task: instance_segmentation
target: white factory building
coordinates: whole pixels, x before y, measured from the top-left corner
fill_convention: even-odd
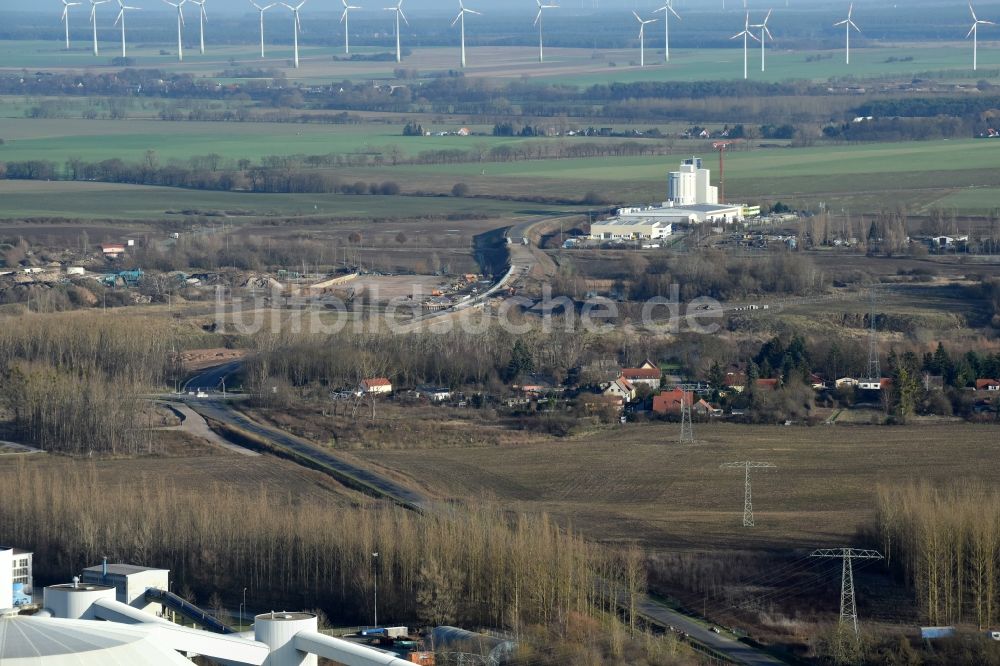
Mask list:
[[[693,157],[684,161],[680,166],[680,170],[669,172],[668,177],[668,201],[675,206],[687,206],[699,204],[718,205],[718,188],[710,184],[710,170],[702,167],[702,162],[700,158]]]
[[[668,173],[667,200],[660,205],[619,208],[612,219],[591,223],[591,240],[619,241],[636,240],[653,240],[668,237],[676,224],[691,225],[708,223],[722,225],[744,221],[748,208],[740,204],[730,205],[718,203],[718,188],[710,184],[710,170],[702,167],[701,158],[692,157],[681,164],[679,170]]]

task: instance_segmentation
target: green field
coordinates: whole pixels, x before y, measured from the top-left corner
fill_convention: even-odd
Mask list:
[[[526,139],[485,136],[464,137],[454,136],[404,137],[401,125],[388,124],[332,125],[320,124],[266,123],[176,122],[152,120],[104,120],[0,118],[0,136],[6,143],[0,147],[0,161],[49,160],[61,164],[70,157],[91,161],[118,158],[128,161],[140,161],[147,150],[154,150],[161,160],[177,159],[186,160],[193,156],[215,153],[231,159],[247,158],[255,161],[267,155],[314,155],[362,153],[384,153],[387,160],[393,147],[409,157],[422,151],[455,149],[468,150],[515,144]],[[455,131],[464,125],[426,126],[427,131]],[[489,127],[471,126],[474,131],[489,132]]]
[[[723,80],[743,78],[742,46],[734,41],[731,49],[671,49],[671,64],[664,65],[659,45],[663,37],[656,30],[646,53],[647,67],[640,70],[638,49],[547,48],[545,64],[538,63],[535,47],[469,47],[466,75],[517,79],[524,76],[555,82],[584,85],[614,81],[701,80]],[[970,46],[960,42],[943,42],[932,47],[897,45],[853,49],[851,66],[845,64],[842,50],[793,51],[769,44],[767,72],[760,72],[760,48],[750,51],[750,79],[772,81],[795,79],[823,81],[833,78],[855,79],[926,76],[944,72],[952,79],[976,81],[981,78],[994,78],[1000,65],[1000,54],[985,48],[980,50],[979,72],[972,72]],[[338,47],[300,46],[301,68],[296,71],[290,65],[291,45],[268,46],[266,59],[261,59],[255,44],[221,46],[209,45],[209,52],[203,56],[189,46],[182,64],[173,55],[160,55],[160,50],[174,52],[174,42],[130,44],[128,54],[137,67],[191,73],[201,76],[218,76],[225,68],[248,66],[284,70],[289,78],[309,83],[328,83],[332,80],[393,79],[394,62],[334,62],[332,56],[341,54]],[[0,41],[0,69],[90,69],[94,71],[114,69],[110,61],[121,52],[112,32],[104,32],[100,57],[91,56],[89,41],[77,40],[70,51],[63,51],[61,42],[23,41]],[[446,71],[457,67],[458,53],[455,47],[416,47],[401,65],[425,73]],[[391,45],[387,42],[384,48],[364,47],[357,52],[389,52]]]
[[[200,214],[229,211],[234,217],[288,216],[314,218],[318,221],[329,219],[406,218],[468,214],[477,216],[516,217],[524,215],[543,215],[571,210],[571,207],[538,206],[516,202],[445,197],[380,196],[362,196],[331,194],[267,194],[186,190],[158,187],[79,182],[0,181],[0,219],[14,219],[28,217],[49,217],[95,219],[184,219],[183,211],[196,211]]]

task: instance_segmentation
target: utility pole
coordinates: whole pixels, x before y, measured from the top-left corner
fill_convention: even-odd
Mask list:
[[[881,382],[881,374],[879,362],[878,345],[876,322],[876,312],[877,296],[876,289],[873,285],[870,292],[871,301],[870,318],[870,327],[868,357],[867,368],[867,378],[872,382]]]
[[[754,527],[754,522],[752,503],[751,482],[750,469],[765,469],[776,468],[777,466],[769,462],[763,462],[744,461],[740,462],[731,462],[720,465],[721,469],[745,469],[745,493],[743,519],[743,527]]]
[[[691,405],[688,405],[686,399],[682,396],[680,405],[681,413],[681,428],[679,442],[681,444],[694,444],[694,439],[691,412]]]
[[[861,559],[866,560],[880,560],[885,558],[877,551],[851,548],[835,548],[833,549],[818,549],[812,552],[810,557],[833,558],[840,558],[842,562],[842,584],[840,610],[839,631],[842,632],[848,629],[853,629],[855,642],[859,636],[853,576],[853,560]]]
[[[374,628],[378,628],[377,613],[377,592],[378,570],[378,560],[379,552],[373,552],[374,582]]]
[[[724,167],[724,154],[730,143],[728,142],[713,142],[713,148],[719,151],[719,161],[720,181],[718,201],[720,205],[725,203],[725,190]]]

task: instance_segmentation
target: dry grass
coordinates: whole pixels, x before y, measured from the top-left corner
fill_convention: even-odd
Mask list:
[[[148,457],[125,459],[89,459],[86,464],[95,466],[98,480],[107,488],[129,487],[142,488],[159,479],[169,479],[173,487],[195,491],[217,486],[226,488],[228,492],[245,496],[249,507],[256,498],[265,494],[272,498],[282,497],[295,504],[318,501],[328,504],[348,505],[368,501],[323,474],[306,469],[287,461],[264,456],[253,458],[220,452],[179,432],[161,432],[157,436],[168,441],[170,451],[176,457]],[[54,476],[70,468],[79,466],[80,462],[67,458],[45,455],[0,457],[0,481],[13,479],[17,465],[42,470]],[[187,448],[187,456],[180,455],[182,446]]]
[[[997,438],[994,427],[966,425],[920,425],[889,428],[860,426],[811,428],[696,424],[696,436],[704,442],[694,446],[677,445],[678,426],[669,424],[648,424],[603,430],[574,440],[488,448],[452,448],[439,450],[358,452],[359,457],[403,471],[438,495],[468,500],[487,495],[530,512],[545,511],[599,540],[617,542],[638,541],[651,548],[678,549],[737,547],[745,549],[779,549],[841,544],[849,541],[859,528],[873,523],[874,489],[877,483],[925,479],[933,483],[955,480],[987,479],[993,457],[987,444]],[[756,473],[754,484],[756,527],[748,531],[741,527],[743,481],[741,473],[718,469],[721,462],[751,459],[777,463],[778,470]]]

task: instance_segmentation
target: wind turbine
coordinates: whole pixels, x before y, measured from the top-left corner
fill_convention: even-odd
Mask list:
[[[120,9],[114,25],[117,25],[120,21],[122,33],[122,59],[126,58],[126,42],[125,19],[126,10],[140,10],[141,8],[124,5],[123,0],[117,0],[120,7]]]
[[[77,6],[81,4],[80,2],[67,2],[67,0],[62,0],[64,7],[61,19],[65,26],[65,35],[66,49],[69,50],[70,44],[68,18],[69,14],[69,7],[73,6]]]
[[[251,5],[259,11],[260,35],[261,58],[265,58],[264,41],[264,12],[276,5],[278,3],[273,3],[263,6],[257,4],[254,0],[250,0]]]
[[[205,52],[204,25],[207,21],[207,15],[205,7],[206,0],[189,0],[194,4],[199,5],[200,48],[200,52],[203,56]]]
[[[973,41],[973,70],[976,71],[978,64],[977,54],[978,48],[977,41],[978,43],[978,25],[995,25],[995,22],[978,19],[971,4],[970,3],[969,8],[974,22],[967,36],[967,38],[972,35]]]
[[[402,61],[401,60],[400,26],[399,21],[401,17],[408,26],[408,22],[403,12],[401,7],[403,0],[398,0],[397,4],[392,7],[384,8],[385,11],[390,11],[395,12],[395,25],[396,47],[396,59],[397,63]]]
[[[93,32],[93,55],[98,57],[99,53],[97,36],[96,17],[96,9],[98,5],[109,2],[111,0],[90,0],[91,8],[90,16]]]
[[[760,29],[761,57],[761,71],[765,72],[765,39],[768,38],[773,41],[773,36],[767,27],[767,23],[773,10],[769,10],[765,18],[761,24],[756,24],[749,26],[751,27]]]
[[[669,16],[671,13],[680,21],[680,17],[671,5],[672,0],[666,0],[665,4],[653,13],[664,12],[665,36],[665,62],[669,62]]]
[[[539,32],[539,62],[544,62],[543,36],[542,23],[542,17],[544,9],[551,9],[558,8],[558,5],[554,4],[542,4],[541,0],[536,0],[538,8],[538,12],[535,19],[534,24],[538,26]]]
[[[750,30],[749,17],[749,13],[746,13],[745,26],[743,31],[733,36],[731,39],[736,39],[742,36],[744,43],[743,47],[744,55],[744,79],[748,79],[748,39],[752,38],[755,40],[760,41]]]
[[[465,42],[464,19],[465,14],[469,13],[477,15],[481,15],[481,13],[477,11],[465,8],[464,5],[463,0],[459,0],[460,10],[458,14],[451,24],[453,27],[456,23],[460,23],[461,60],[461,67],[466,67],[466,53]]]
[[[640,41],[640,67],[644,67],[644,29],[646,24],[650,24],[657,21],[657,19],[644,20],[633,10],[633,14],[640,25],[639,37]]]
[[[350,10],[354,10],[361,9],[361,7],[348,4],[347,0],[342,0],[344,10],[340,20],[344,25],[345,49],[345,54],[349,54],[349,25],[348,16]]]
[[[850,30],[852,27],[860,33],[861,31],[852,19],[853,7],[853,2],[849,7],[849,11],[846,19],[842,21],[835,23],[834,27],[845,25],[845,36],[846,38],[845,47],[846,59],[845,57],[846,65],[850,63],[849,56],[850,58]]]
[[[281,4],[292,11],[294,19],[294,68],[299,68],[298,36],[301,25],[299,15],[299,11],[301,8],[308,0],[304,0],[294,7],[283,2]]]
[[[187,0],[180,0],[175,3],[168,0],[162,0],[167,4],[177,9],[177,31],[178,53],[178,60],[183,62],[182,28],[185,24],[182,7]]]

